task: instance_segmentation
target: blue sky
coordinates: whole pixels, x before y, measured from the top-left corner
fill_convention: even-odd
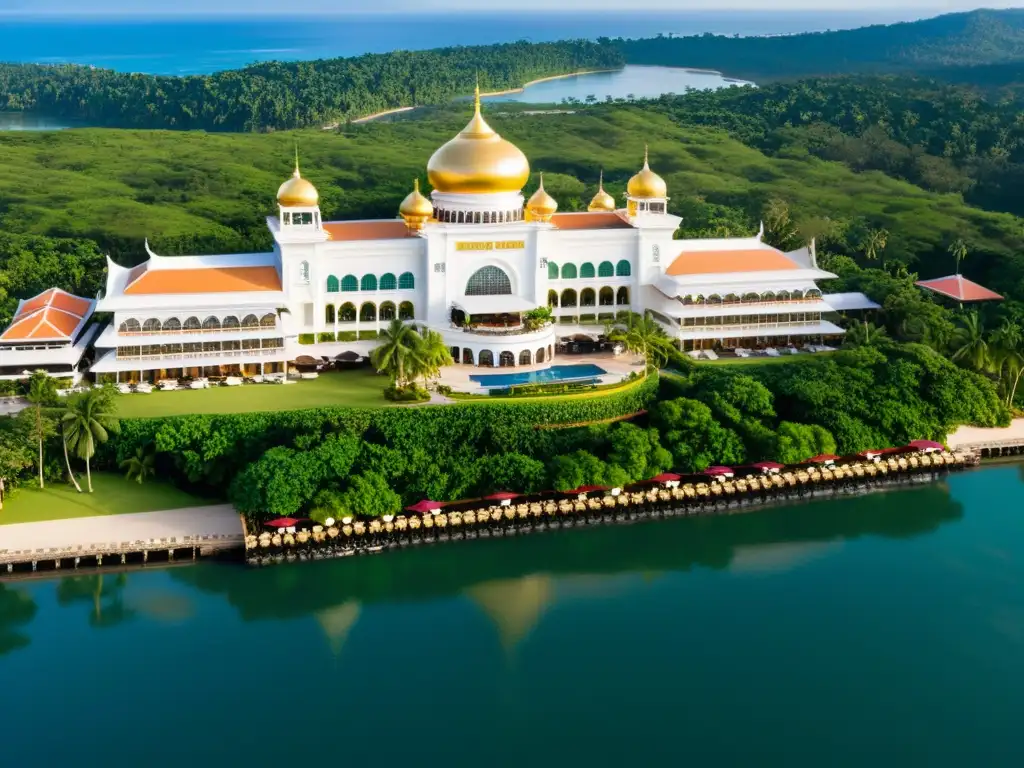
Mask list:
[[[850,10],[863,11],[878,9],[890,12],[901,9],[919,11],[922,16],[978,7],[980,3],[960,0],[686,0],[634,0],[624,5],[622,0],[492,0],[484,4],[477,0],[339,0],[301,0],[296,3],[282,3],[278,0],[0,0],[0,14],[102,16],[151,15],[270,15],[366,13],[400,12],[412,8],[419,11],[456,10],[507,10],[531,8],[571,12],[600,10],[621,11],[625,8],[688,12],[704,10],[719,11],[732,9],[771,10]],[[1024,7],[1024,0],[995,2],[982,3],[986,7]]]

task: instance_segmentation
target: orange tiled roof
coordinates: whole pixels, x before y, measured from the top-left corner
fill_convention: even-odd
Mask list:
[[[54,288],[24,302],[15,316],[10,327],[0,335],[0,340],[6,341],[45,340],[71,340],[75,331],[91,310],[90,301]]]
[[[379,221],[363,221],[329,222],[323,224],[323,228],[328,234],[330,239],[335,241],[379,240],[404,238],[409,236],[409,229],[403,220],[381,220]]]
[[[754,271],[771,271],[799,269],[798,265],[781,252],[771,248],[724,251],[681,252],[667,270],[667,275],[680,276],[685,275],[731,273]]]
[[[1004,299],[1001,295],[959,275],[945,277],[915,282],[916,285],[956,300],[963,302],[993,300],[999,300]]]
[[[551,221],[558,229],[567,230],[596,229],[607,229],[630,228],[631,225],[614,212],[587,212],[585,213],[565,213],[553,215]]]
[[[271,266],[253,267],[208,267],[177,269],[145,269],[128,284],[123,293],[129,295],[192,294],[260,291],[281,291],[281,281],[276,269]]]

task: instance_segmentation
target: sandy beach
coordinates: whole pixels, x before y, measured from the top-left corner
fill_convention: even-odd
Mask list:
[[[1010,440],[1024,440],[1024,417],[1012,421],[1010,426],[1006,428],[985,428],[962,426],[948,436],[946,442],[949,448],[954,449],[963,446],[984,442]]]

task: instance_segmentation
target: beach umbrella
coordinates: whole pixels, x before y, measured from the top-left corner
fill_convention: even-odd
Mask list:
[[[651,478],[651,482],[667,483],[670,482],[678,482],[682,476],[674,473],[666,472]]]
[[[823,454],[807,459],[805,463],[830,464],[839,459],[841,457],[831,454]]]
[[[945,450],[945,446],[942,444],[934,441],[926,440],[916,440],[909,443],[908,447],[923,451],[941,451]]]
[[[735,474],[731,468],[723,466],[710,466],[702,474],[714,477],[731,477]]]
[[[295,526],[301,521],[290,517],[282,517],[269,521],[264,524],[269,527],[280,528],[287,528]]]
[[[502,491],[484,497],[485,500],[490,501],[496,501],[500,502],[502,506],[509,506],[512,500],[520,497],[520,494],[510,492]]]
[[[784,468],[785,465],[774,462],[766,461],[753,464],[755,465],[752,466],[765,472],[776,472]]]
[[[608,490],[608,487],[595,485],[586,485],[564,492],[567,495],[584,495],[588,493]]]
[[[405,507],[405,510],[415,512],[419,514],[435,513],[445,506],[445,502],[441,502],[428,500],[421,500],[415,504]]]

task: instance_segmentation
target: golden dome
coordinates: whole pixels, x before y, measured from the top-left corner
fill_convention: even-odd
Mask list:
[[[529,176],[529,163],[522,151],[512,143],[503,139],[486,123],[481,114],[480,94],[478,85],[475,91],[475,109],[473,118],[459,134],[436,151],[429,160],[427,168],[429,181],[435,190],[445,193],[490,193],[519,192],[526,183]]]
[[[667,198],[667,185],[663,179],[649,168],[647,148],[645,146],[645,156],[643,168],[628,181],[627,192],[630,197],[639,198]]]
[[[527,210],[531,220],[544,222],[549,221],[558,208],[557,202],[552,196],[548,194],[544,188],[543,179],[543,173],[540,177],[539,187],[529,199],[527,203]]]
[[[319,197],[318,192],[314,185],[301,177],[297,159],[293,175],[280,186],[277,195],[278,204],[283,207],[317,207]]]
[[[432,218],[434,214],[432,202],[420,192],[418,178],[414,182],[414,189],[400,204],[399,212],[411,229],[421,229],[424,223]]]
[[[608,193],[603,188],[603,170],[599,182],[599,190],[592,199],[588,207],[588,211],[612,211],[616,210],[616,203],[614,197]]]

